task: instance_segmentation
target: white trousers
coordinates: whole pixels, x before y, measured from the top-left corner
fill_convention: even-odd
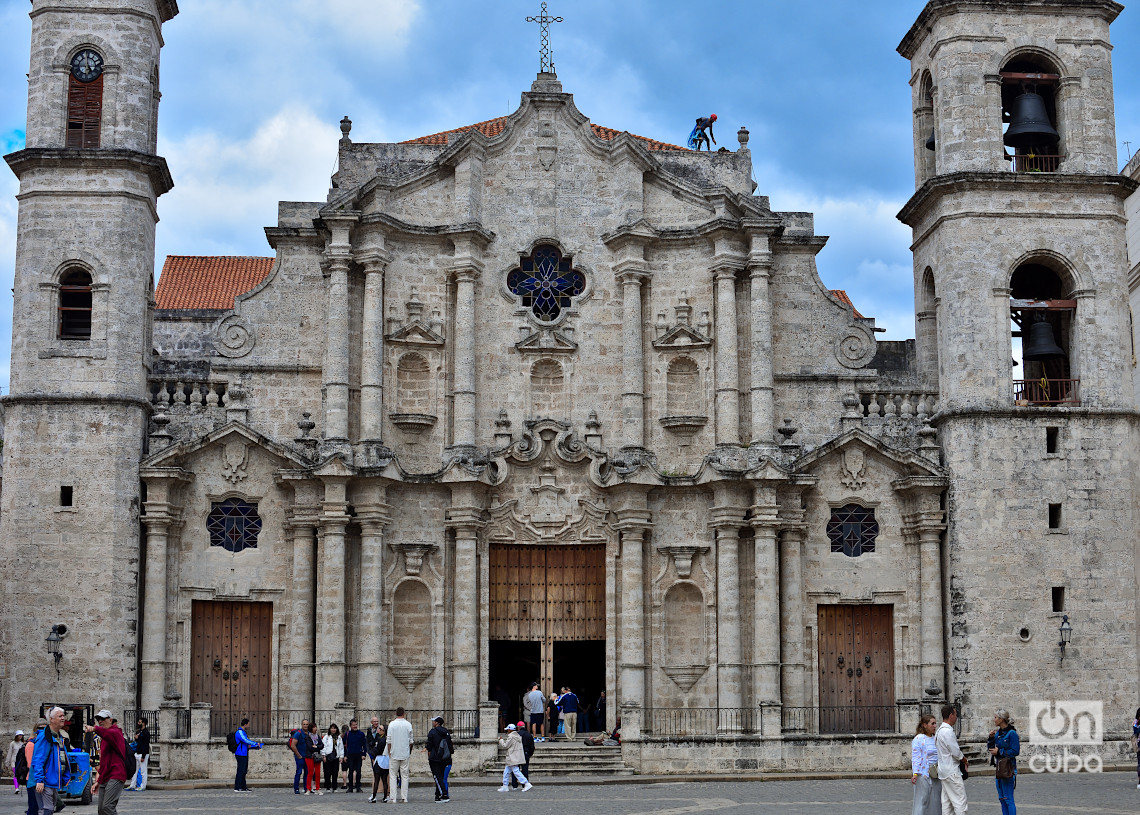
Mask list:
[[[410,758],[400,759],[390,758],[390,766],[389,770],[391,795],[394,800],[400,799],[408,802],[408,790],[410,783]],[[402,784],[397,781],[402,778]]]
[[[504,770],[502,786],[507,786],[510,780],[512,773],[517,781],[524,786],[529,783],[528,779],[523,775],[518,765],[507,765]]]
[[[941,779],[941,799],[943,815],[967,815],[967,802],[964,781],[960,775],[956,774]]]
[[[135,756],[138,767],[135,778],[128,779],[126,789],[132,789],[145,790],[147,785],[148,775],[148,769],[149,753],[146,757],[136,753]],[[139,782],[137,788],[135,785],[136,777]]]

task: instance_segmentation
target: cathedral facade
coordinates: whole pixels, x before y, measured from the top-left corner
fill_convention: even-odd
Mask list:
[[[1110,0],[931,0],[898,48],[912,66],[916,192],[898,217],[914,229],[916,340],[877,341],[875,323],[820,280],[814,258],[826,246],[809,213],[774,211],[753,180],[748,130],[740,128],[735,151],[698,152],[591,123],[551,72],[540,72],[511,115],[397,144],[354,142],[347,116],[327,200],[280,203],[267,258],[170,257],[155,288],[152,257],[159,198],[174,182],[155,145],[161,27],[178,13],[174,0],[127,0],[62,6],[34,0],[27,147],[6,159],[21,181],[11,391],[4,401],[4,468],[0,528],[7,592],[51,592],[62,574],[77,568],[99,575],[77,614],[69,602],[5,608],[0,644],[13,657],[0,684],[0,720],[22,724],[42,700],[88,701],[118,709],[198,712],[217,740],[243,715],[270,739],[305,713],[325,718],[409,708],[473,725],[492,697],[515,719],[525,684],[573,688],[587,703],[607,693],[606,729],[622,715],[625,761],[639,770],[685,768],[695,755],[721,758],[723,769],[853,766],[852,739],[879,745],[861,753],[868,764],[902,763],[920,710],[958,702],[967,740],[988,733],[995,706],[1024,715],[1033,700],[1101,700],[1107,719],[1130,714],[1138,699],[1138,478],[1140,456],[1131,354],[1125,200],[1138,185],[1117,172],[1108,27],[1123,8]],[[58,678],[40,644],[57,623],[68,625]],[[1057,647],[1062,618],[1073,628],[1067,651]]]

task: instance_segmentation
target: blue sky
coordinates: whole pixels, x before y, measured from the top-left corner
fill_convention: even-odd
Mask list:
[[[817,262],[825,284],[847,290],[859,309],[889,330],[881,338],[900,339],[914,336],[909,231],[893,217],[913,191],[909,69],[895,48],[925,3],[919,0],[698,3],[673,0],[551,0],[550,12],[565,19],[552,27],[551,40],[558,76],[580,110],[597,123],[674,143],[683,142],[696,116],[717,112],[720,143],[736,149],[735,129],[749,127],[758,193],[770,196],[773,209],[816,212],[816,232],[832,236]],[[538,31],[523,18],[539,13],[539,2],[426,0],[181,0],[181,13],[164,27],[159,151],[169,162],[176,188],[160,200],[156,272],[166,254],[271,254],[261,228],[275,222],[277,200],[324,200],[334,162],[341,116],[351,116],[355,141],[398,141],[502,115],[515,108],[538,68]],[[7,153],[23,146],[30,25],[28,0],[0,0],[0,149]],[[1139,7],[1125,10],[1113,27],[1118,140],[1140,148],[1140,19]],[[0,168],[0,388],[8,389],[17,182],[7,168]]]

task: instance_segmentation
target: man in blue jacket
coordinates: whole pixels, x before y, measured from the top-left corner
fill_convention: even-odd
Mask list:
[[[563,687],[561,696],[559,697],[558,706],[563,715],[565,735],[568,741],[575,741],[576,737],[576,723],[579,707],[579,701],[577,696],[567,687]]]
[[[244,728],[249,722],[249,718],[243,718],[239,727],[235,733],[235,738],[237,745],[235,756],[237,763],[237,770],[235,780],[235,791],[251,791],[246,782],[246,776],[248,768],[249,754],[249,748],[261,749],[263,745],[259,742],[253,742],[246,733]]]
[[[70,780],[69,767],[65,757],[61,761],[61,755],[64,748],[60,734],[64,723],[65,711],[59,707],[52,707],[48,713],[48,727],[43,729],[36,739],[29,775],[29,784],[35,786],[38,810],[38,815],[52,815],[57,808],[59,790],[67,786]]]

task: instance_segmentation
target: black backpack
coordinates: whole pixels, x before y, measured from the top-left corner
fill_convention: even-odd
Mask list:
[[[22,743],[19,751],[18,751],[15,762],[15,769],[14,771],[16,779],[22,784],[26,784],[29,772],[29,768],[26,756],[26,749]]]
[[[236,736],[236,731],[231,731],[227,736],[227,746],[230,752],[236,754],[238,747],[238,742]]]
[[[124,747],[123,754],[128,784],[132,783],[138,771],[137,761],[134,752],[127,746],[124,738]]]

